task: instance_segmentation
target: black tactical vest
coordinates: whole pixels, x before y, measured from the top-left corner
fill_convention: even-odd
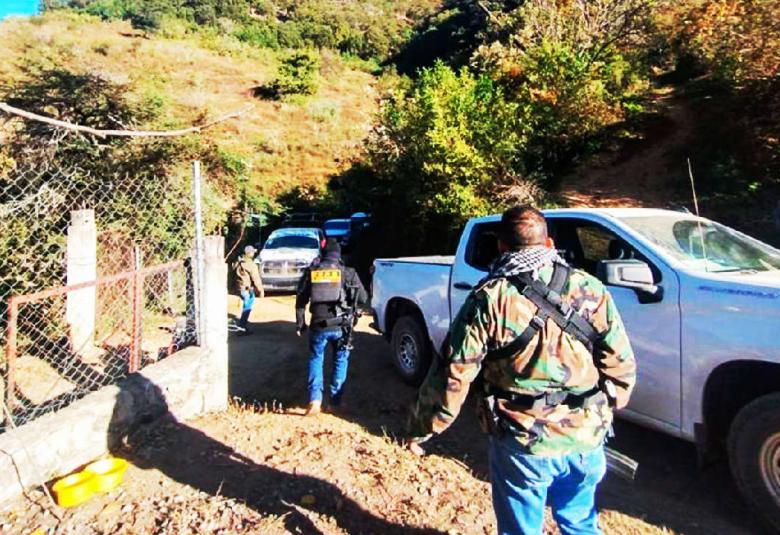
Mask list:
[[[312,304],[337,304],[341,301],[342,293],[342,281],[345,274],[339,265],[325,265],[321,264],[310,269],[311,295],[310,299]]]

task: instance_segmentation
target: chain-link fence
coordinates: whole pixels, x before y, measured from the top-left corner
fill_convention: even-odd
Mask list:
[[[30,294],[12,296],[8,299],[6,354],[6,404],[15,425],[21,425],[43,414],[57,410],[77,399],[165,357],[194,341],[193,322],[193,280],[188,262],[175,261],[164,264],[121,273],[88,282],[45,290]]]
[[[25,293],[64,283],[66,234],[72,209],[93,209],[98,230],[98,275],[106,275],[133,268],[135,250],[139,252],[143,262],[147,265],[184,257],[191,247],[194,234],[194,219],[190,183],[186,179],[158,176],[151,180],[135,180],[131,177],[93,178],[78,168],[48,168],[44,165],[39,167],[16,169],[0,179],[0,298],[15,293]]]
[[[42,161],[39,165],[0,170],[0,369],[3,375],[4,398],[14,401],[14,420],[17,425],[48,411],[55,410],[90,391],[117,380],[131,369],[135,343],[139,365],[165,354],[195,337],[193,321],[184,321],[188,280],[182,265],[151,273],[146,267],[189,258],[196,229],[190,177],[167,175],[139,178],[128,176],[94,177],[76,166],[66,169]],[[69,281],[68,234],[72,210],[93,209],[97,232],[93,276]],[[13,296],[17,296],[15,325],[15,370],[9,367],[9,303]],[[93,281],[92,287],[75,290],[76,303],[91,291],[93,312],[74,308],[74,291],[64,285]],[[74,333],[74,317],[80,314],[95,318],[80,328],[84,332]],[[139,285],[136,279],[139,267],[145,271]],[[81,347],[88,338],[88,347]]]

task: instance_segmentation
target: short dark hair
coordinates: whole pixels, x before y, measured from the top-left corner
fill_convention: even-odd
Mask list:
[[[517,250],[528,247],[545,245],[548,235],[546,222],[543,214],[537,209],[529,205],[519,205],[505,211],[502,215],[499,232],[499,239],[512,250]]]

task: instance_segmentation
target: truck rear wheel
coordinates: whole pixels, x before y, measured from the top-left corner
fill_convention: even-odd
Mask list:
[[[414,386],[420,385],[428,371],[431,361],[431,356],[424,329],[416,317],[408,315],[398,319],[393,328],[391,342],[393,353],[393,362],[405,382]]]
[[[758,513],[772,533],[780,534],[780,393],[774,393],[757,399],[748,404],[738,413],[731,426],[728,443],[729,457],[731,469],[740,491],[750,507]]]

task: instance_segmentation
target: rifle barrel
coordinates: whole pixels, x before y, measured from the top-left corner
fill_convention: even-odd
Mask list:
[[[630,482],[634,481],[636,476],[636,472],[638,468],[638,462],[633,459],[610,448],[605,448],[606,461],[608,470],[617,476]]]

